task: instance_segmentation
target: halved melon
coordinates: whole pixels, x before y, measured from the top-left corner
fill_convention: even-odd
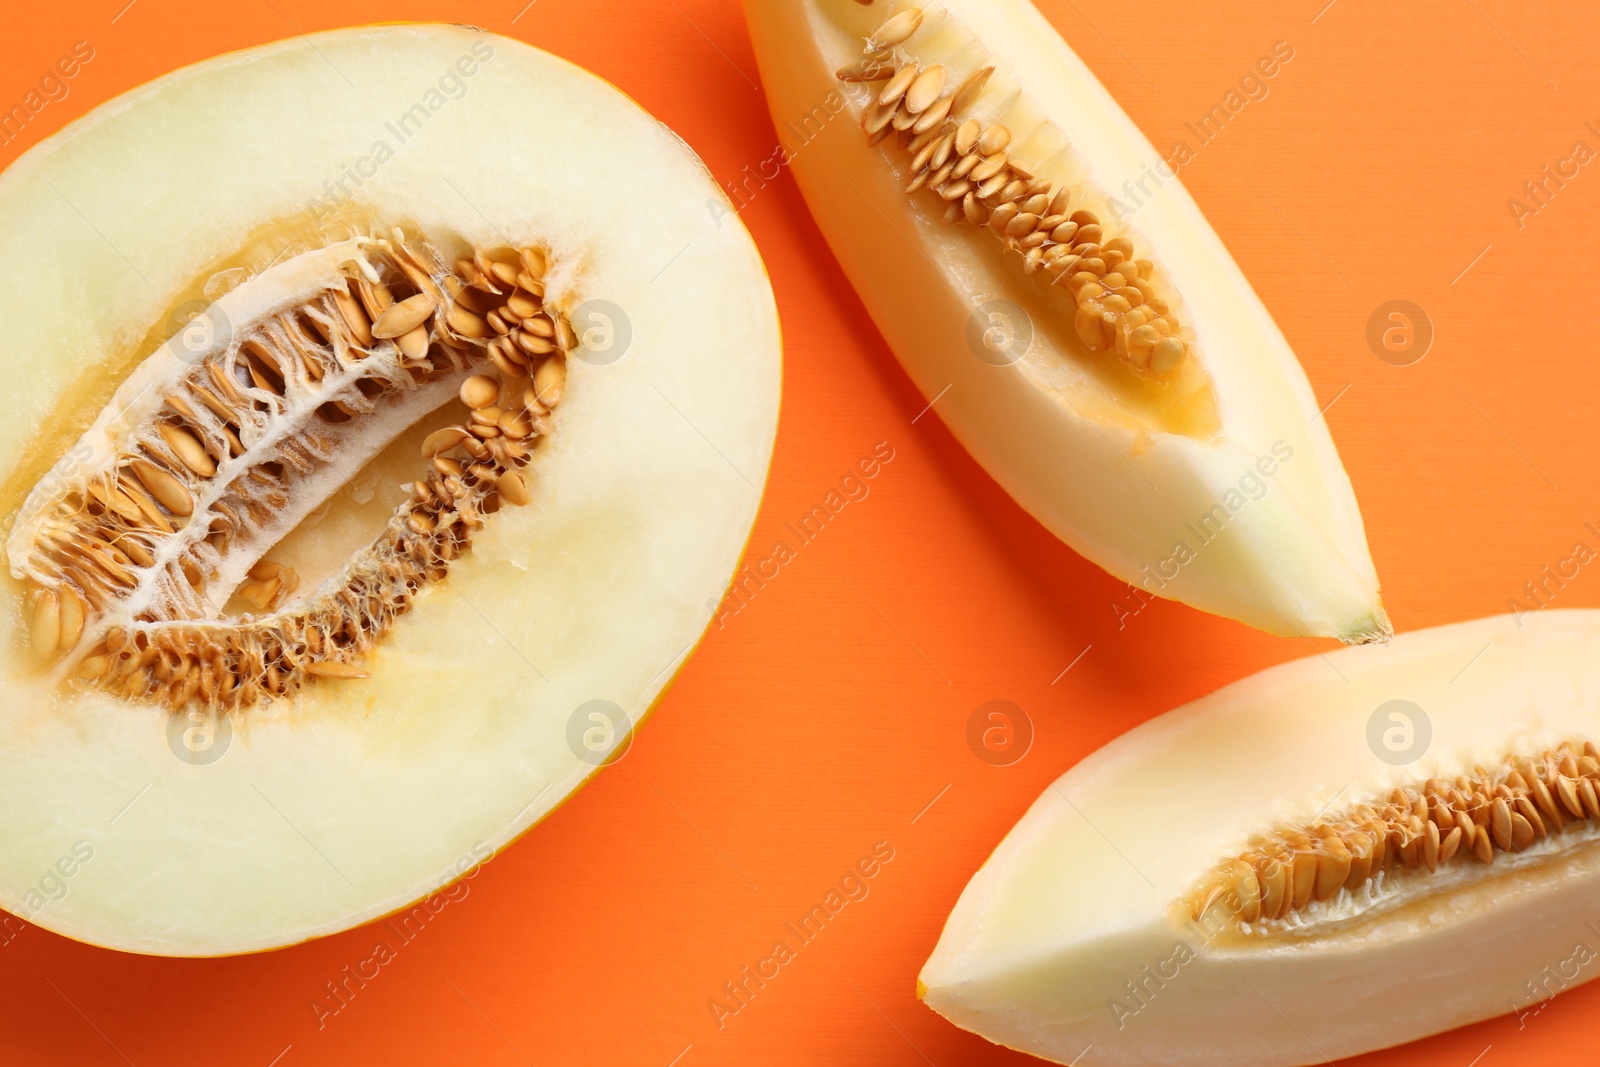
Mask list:
[[[1111,1064],[1309,1065],[1355,1055],[1525,1007],[1593,977],[1593,911],[1600,883],[1600,611],[1549,611],[1530,619],[1505,616],[1402,635],[1389,646],[1348,649],[1271,669],[1145,724],[1089,756],[1046,790],[967,886],[920,978],[919,995],[939,1013],[993,1041],[1057,1061]]]
[[[794,0],[746,0],[746,11],[775,125],[804,195],[846,273],[902,364],[963,445],[1027,510],[1078,552],[1142,589],[1281,634],[1334,636],[1355,643],[1390,633],[1355,498],[1302,369],[1260,301],[1171,169],[1028,0]]]
[[[14,265],[0,303],[6,387],[0,399],[0,494],[10,575],[0,629],[0,904],[31,922],[103,946],[177,956],[267,949],[334,932],[401,908],[457,877],[540,819],[620,749],[698,641],[748,539],[773,445],[780,387],[780,343],[773,296],[748,233],[705,210],[720,191],[685,143],[600,79],[534,48],[470,28],[421,25],[349,29],[257,48],[182,70],[106,105],[27,154],[0,179],[0,260]]]

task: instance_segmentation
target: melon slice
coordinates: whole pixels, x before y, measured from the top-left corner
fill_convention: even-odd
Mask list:
[[[1088,69],[1026,0],[948,0],[924,5],[895,0],[746,0],[746,11],[775,125],[804,196],[842,266],[902,365],[964,446],[1019,503],[1070,546],[1114,575],[1146,590],[1277,633],[1367,641],[1390,633],[1354,494],[1301,368],[1255,293],[1173,173]]]
[[[29,921],[100,946],[172,956],[265,950],[343,929],[404,907],[459,876],[543,817],[620,750],[699,640],[746,544],[773,446],[782,369],[774,300],[749,234],[705,209],[722,194],[685,143],[600,79],[534,48],[470,28],[418,25],[351,29],[288,41],[198,64],[113,101],[28,153],[0,179],[0,260],[14,265],[0,303],[7,385],[0,399],[0,497],[8,572],[0,636],[0,905]]]
[[[1331,1062],[1528,1006],[1594,976],[1593,906],[1600,884],[1600,611],[1550,611],[1533,619],[1493,618],[1403,635],[1388,646],[1350,649],[1273,668],[1145,724],[1084,759],[1041,796],[966,887],[921,975],[918,992],[932,1009],[991,1040],[1056,1061],[1110,1064],[1291,1065]]]

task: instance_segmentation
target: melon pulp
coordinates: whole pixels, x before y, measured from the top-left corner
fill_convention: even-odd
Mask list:
[[[217,955],[273,948],[344,929],[404,907],[459,876],[545,816],[622,748],[700,638],[747,542],[773,446],[780,388],[780,341],[773,297],[749,234],[705,209],[721,192],[683,142],[609,85],[541,50],[466,27],[419,25],[340,30],[253,49],[182,70],[107,104],[26,154],[0,178],[0,261],[12,265],[0,315],[9,340],[0,408],[0,505],[9,537],[0,648],[0,905],[31,922],[96,945],[166,955]]]
[[[1066,1064],[1085,1054],[1107,1064],[1311,1064],[1354,1055],[1529,1006],[1591,977],[1596,941],[1591,912],[1600,884],[1600,671],[1592,652],[1600,638],[1600,611],[1549,611],[1534,618],[1498,617],[1402,635],[1389,646],[1347,649],[1273,668],[1145,724],[1084,759],[1046,790],[973,878],[958,902],[918,983],[923,1001],[953,1022],[998,1043]]]
[[[945,0],[920,6],[899,0],[746,0],[746,12],[772,115],[803,194],[846,274],[908,374],[965,447],[1021,505],[1070,546],[1114,575],[1146,590],[1277,633],[1367,641],[1390,633],[1354,495],[1302,369],[1260,301],[1179,181],[1094,76],[1027,0]]]

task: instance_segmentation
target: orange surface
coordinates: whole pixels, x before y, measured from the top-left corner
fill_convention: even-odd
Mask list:
[[[215,962],[118,956],[29,928],[0,942],[0,1062],[7,1064],[682,1064],[988,1064],[1026,1061],[954,1029],[913,1000],[913,979],[966,879],[1043,786],[1099,744],[1170,707],[1311,648],[1159,601],[1117,624],[1124,587],[1059,545],[990,482],[923,407],[836,267],[787,174],[757,195],[743,213],[771,268],[787,338],[786,398],[776,457],[751,556],[758,559],[881,441],[895,457],[744,609],[711,634],[626,757],[489,866],[334,1015],[312,1006],[392,932],[380,924],[277,953]],[[1388,5],[1363,0],[1140,4],[1137,24],[1120,24],[1106,6],[1042,0],[1043,9],[1163,151],[1182,138],[1195,152],[1181,174],[1302,357],[1360,495],[1388,606],[1402,631],[1502,611],[1600,519],[1596,281],[1600,161],[1581,168],[1519,224],[1507,201],[1583,142],[1600,151],[1600,68],[1589,62],[1600,19],[1593,5],[1476,0]],[[7,109],[80,40],[95,56],[17,138],[0,146],[1,164],[100,102],[178,66],[301,31],[394,18],[469,21],[534,42],[600,73],[680,132],[725,183],[772,155],[775,142],[736,0],[549,0],[492,2],[94,0],[12,6],[0,50],[0,105]],[[1565,993],[1535,1016],[1505,1017],[1369,1058],[1370,1063],[1580,1063],[1600,996],[1594,985]],[[1379,361],[1364,339],[1372,311],[1392,298],[1415,301],[1431,319],[1435,339],[1425,359],[1404,368]],[[1019,704],[1034,725],[1032,750],[1011,767],[982,763],[965,741],[969,715],[996,698]],[[813,942],[801,946],[786,929],[880,841],[894,855]],[[1186,130],[1282,39],[1295,57],[1206,145]],[[719,1027],[707,1003],[784,939],[795,957]],[[1557,606],[1600,606],[1600,575],[1586,568],[1555,595]]]

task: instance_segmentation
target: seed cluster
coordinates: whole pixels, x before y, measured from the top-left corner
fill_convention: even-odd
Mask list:
[[[366,270],[353,269],[316,298],[248,327],[241,342],[194,368],[164,401],[155,427],[134,428],[109,466],[58,498],[28,559],[31,643],[46,662],[77,654],[77,678],[126,698],[155,700],[177,710],[196,700],[213,710],[239,708],[294,692],[315,677],[365,677],[355,661],[383,638],[425,584],[440,580],[494,510],[531,499],[522,473],[565,387],[565,354],[577,345],[569,322],[543,303],[546,260],[540,249],[475,254],[445,271],[427,246],[380,241]],[[229,548],[250,551],[250,534],[288,504],[299,479],[332,462],[346,430],[400,396],[456,381],[471,417],[428,436],[422,451],[430,466],[374,543],[307,600],[281,610],[299,580],[292,568],[258,559],[233,595],[266,615],[216,618],[229,590],[208,588]],[[284,427],[293,403],[331,382],[341,383],[307,427]],[[95,629],[97,617],[139,599],[132,622]]]
[[[1354,891],[1386,872],[1425,869],[1430,875],[1451,862],[1492,864],[1499,853],[1521,851],[1570,827],[1593,828],[1600,820],[1600,750],[1591,742],[1568,741],[1535,757],[1512,756],[1492,770],[1477,766],[1472,774],[1449,781],[1435,778],[1393,790],[1384,804],[1361,804],[1334,817],[1296,828],[1281,828],[1257,840],[1249,851],[1218,866],[1191,898],[1191,916],[1197,921],[1213,907],[1221,907],[1231,921],[1247,924],[1283,919],[1317,901],[1331,900],[1342,890]]]
[[[866,42],[865,59],[836,73],[842,81],[881,84],[862,120],[873,146],[894,134],[910,157],[908,195],[927,187],[947,203],[944,221],[989,228],[1012,250],[1022,255],[1025,272],[1043,275],[1072,294],[1076,307],[1074,330],[1091,351],[1112,351],[1136,371],[1159,380],[1169,379],[1184,363],[1189,349],[1149,258],[1135,257],[1134,241],[1089,209],[1072,210],[1074,190],[1037,177],[1008,153],[1013,134],[1006,126],[960,118],[980,96],[995,68],[985,65],[948,93],[946,67],[898,60],[893,51],[911,38],[923,24],[922,9],[906,6],[888,19]]]

